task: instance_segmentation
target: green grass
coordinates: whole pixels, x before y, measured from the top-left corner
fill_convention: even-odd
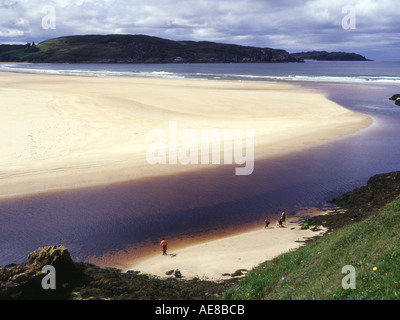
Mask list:
[[[295,251],[285,253],[259,267],[254,269],[237,285],[227,290],[221,298],[225,300],[271,299],[296,300],[400,300],[400,196],[395,201],[381,209],[376,214],[361,222],[349,225]],[[346,289],[342,288],[342,280],[347,274],[342,272],[342,268],[348,264],[355,268],[356,289]]]

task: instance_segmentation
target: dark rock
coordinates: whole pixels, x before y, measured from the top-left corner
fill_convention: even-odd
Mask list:
[[[70,254],[65,246],[52,246],[40,248],[34,252],[30,253],[28,257],[28,261],[32,266],[41,267],[45,265],[52,265],[56,267],[63,267],[68,268],[73,267],[73,262],[71,258]]]
[[[52,246],[40,248],[29,254],[27,262],[19,265],[10,265],[6,267],[0,268],[0,299],[64,299],[70,297],[69,288],[73,286],[83,278],[72,260],[68,251],[65,246]],[[42,272],[43,266],[52,265],[56,271],[56,290],[45,290],[42,286],[42,279],[47,275]]]
[[[239,269],[237,270],[233,273],[232,272],[231,277],[239,277],[245,275],[243,274],[249,270],[243,269]]]
[[[388,99],[390,100],[397,101],[395,100],[400,99],[400,94],[396,94],[394,95],[390,98]]]
[[[9,279],[11,275],[11,272],[6,268],[0,268],[0,282],[3,282]]]
[[[21,274],[17,274],[10,278],[11,281],[15,283],[22,283],[28,280],[28,277],[26,273],[19,273]]]
[[[396,102],[394,103],[399,106],[400,106],[400,94],[396,94],[394,95],[390,98],[388,99]]]

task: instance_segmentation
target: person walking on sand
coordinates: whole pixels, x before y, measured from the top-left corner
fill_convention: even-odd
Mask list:
[[[166,255],[167,253],[167,244],[168,244],[166,240],[164,239],[166,238],[162,238],[162,242],[161,240],[160,245],[162,249],[163,255]]]
[[[283,210],[281,216],[282,223],[285,223],[286,225],[286,214],[285,210]]]
[[[264,229],[267,228],[269,228],[270,221],[267,219],[265,221],[265,225]]]

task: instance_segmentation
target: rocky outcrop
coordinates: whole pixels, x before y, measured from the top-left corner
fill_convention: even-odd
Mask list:
[[[119,269],[111,268],[100,268],[91,264],[74,262],[65,246],[52,246],[40,248],[29,254],[27,262],[17,265],[15,264],[0,268],[0,300],[184,300],[209,300],[219,296],[229,287],[239,280],[231,279],[217,282],[201,280],[196,278],[190,279],[178,279],[174,277],[162,279],[135,271],[123,272]],[[42,282],[47,275],[42,273],[43,266],[52,265],[56,271],[56,290],[46,290],[42,288]]]
[[[44,299],[48,298],[55,299],[63,299],[69,297],[68,288],[74,283],[81,280],[81,274],[72,260],[70,254],[65,246],[51,246],[41,248],[29,254],[27,262],[19,265],[11,265],[0,268],[0,299]],[[41,282],[48,272],[41,272],[45,266],[53,266],[55,271],[56,289],[52,290],[44,289]]]
[[[394,95],[390,98],[388,99],[396,102],[394,103],[399,106],[400,106],[400,94],[396,94]]]

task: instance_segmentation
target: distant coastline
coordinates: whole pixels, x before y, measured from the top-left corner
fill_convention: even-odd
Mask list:
[[[309,51],[311,52],[306,52],[292,53],[291,56],[304,61],[359,61],[373,61],[359,54],[354,53],[340,52],[313,51]]]
[[[0,62],[62,63],[194,63],[273,63],[302,62],[306,59],[344,61],[369,61],[364,57],[354,53],[316,51],[291,54],[284,50],[265,47],[257,47],[218,43],[207,41],[175,41],[144,35],[86,35],[61,37],[47,40],[37,44],[28,42],[24,45],[0,45]]]

